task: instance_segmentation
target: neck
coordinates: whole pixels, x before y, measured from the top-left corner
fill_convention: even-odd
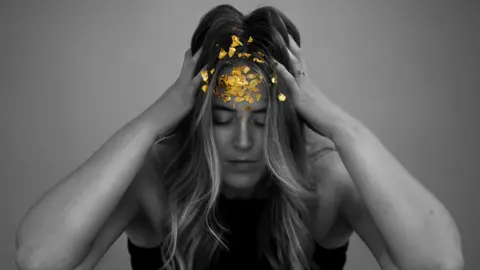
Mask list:
[[[221,192],[227,199],[252,199],[250,198],[262,199],[267,197],[270,186],[266,179],[262,179],[259,183],[252,187],[248,188],[238,188],[227,185],[222,185]]]

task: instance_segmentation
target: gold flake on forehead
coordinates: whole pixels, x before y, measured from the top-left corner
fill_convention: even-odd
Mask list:
[[[251,71],[250,67],[246,65],[240,65],[233,68],[230,74],[224,74],[220,76],[219,80],[218,85],[224,89],[224,93],[220,93],[216,88],[214,94],[222,99],[226,103],[232,100],[232,99],[236,102],[247,102],[253,104],[255,100],[259,101],[261,97],[260,91],[258,90],[257,85],[261,84],[263,76],[258,73]],[[233,106],[235,109],[235,102]]]
[[[224,93],[220,93],[217,87],[213,88],[214,95],[223,99],[225,103],[231,101],[232,99],[237,102],[247,102],[251,104],[261,99],[261,94],[257,87],[263,80],[263,76],[255,72],[251,71],[250,67],[246,65],[233,67],[231,74],[224,74],[219,77],[217,86],[219,86],[225,89]],[[227,55],[232,58],[235,54],[241,58],[250,58],[253,54],[245,52],[237,52],[236,47],[243,46],[243,44],[238,36],[232,35],[232,42],[227,52],[221,47],[218,55],[218,59],[222,59]],[[213,75],[216,69],[211,67],[210,71],[206,70],[202,70],[201,73],[202,78],[205,83],[201,88],[203,92],[207,92],[208,88],[208,80],[209,74]],[[265,57],[264,53],[259,51],[255,53],[260,57],[253,57],[251,61],[259,63],[264,63],[264,60],[260,59]],[[271,79],[271,83],[276,84],[278,82],[276,73],[274,72]],[[278,96],[279,101],[285,101],[286,97],[281,92]],[[254,40],[250,35],[247,43],[252,43]],[[278,65],[275,61],[274,66]],[[217,42],[216,44],[217,48],[219,45]],[[235,102],[232,107],[235,108]]]

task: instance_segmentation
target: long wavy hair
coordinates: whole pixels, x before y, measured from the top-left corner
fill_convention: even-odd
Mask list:
[[[220,60],[217,58],[221,48],[227,51],[232,41],[231,35],[237,35],[244,45],[236,48],[238,52],[247,52],[264,61],[264,63],[250,61],[246,63],[252,70],[264,75],[264,83],[268,89],[266,123],[264,133],[264,156],[268,169],[267,177],[273,184],[259,226],[262,233],[258,235],[258,247],[264,259],[275,269],[313,269],[318,267],[312,260],[314,242],[307,228],[309,204],[315,199],[316,187],[309,173],[307,160],[304,124],[297,114],[288,98],[291,94],[280,81],[276,84],[270,83],[274,58],[289,69],[291,65],[287,49],[289,45],[288,33],[300,45],[300,36],[296,27],[285,15],[274,7],[266,6],[257,9],[246,16],[230,5],[221,5],[212,9],[203,16],[191,40],[192,55],[203,46],[195,71],[196,75],[206,64],[208,69],[215,68],[216,72],[209,74],[209,83],[207,92],[198,89],[193,109],[180,123],[174,132],[182,145],[162,172],[164,185],[168,200],[166,229],[168,233],[162,245],[162,255],[165,269],[207,269],[215,262],[221,249],[228,249],[221,237],[227,229],[218,222],[216,213],[221,184],[219,159],[214,137],[212,121],[212,97],[218,75],[223,68],[234,66],[246,60],[227,56]],[[276,99],[281,90],[287,97],[287,102],[280,102]],[[253,42],[246,42],[251,35]]]

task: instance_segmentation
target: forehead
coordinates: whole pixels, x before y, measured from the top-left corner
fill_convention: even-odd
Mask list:
[[[212,103],[215,105],[223,105],[238,110],[252,110],[264,108],[267,106],[268,91],[268,86],[262,81],[263,75],[253,70],[249,66],[242,64],[223,68],[219,73],[217,78],[217,82],[212,99]]]

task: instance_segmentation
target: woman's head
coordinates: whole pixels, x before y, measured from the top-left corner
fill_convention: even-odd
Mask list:
[[[274,71],[274,59],[290,68],[288,52],[288,34],[300,45],[299,33],[291,21],[279,11],[271,7],[260,8],[245,16],[230,5],[222,5],[213,9],[203,17],[192,38],[192,54],[203,47],[195,72],[205,67],[205,86],[198,91],[193,110],[178,127],[177,134],[185,144],[167,168],[165,185],[170,203],[170,233],[165,253],[174,256],[178,263],[188,268],[194,264],[198,268],[199,258],[213,259],[223,243],[220,238],[225,229],[217,222],[215,214],[217,199],[222,188],[248,194],[263,184],[268,187],[269,199],[264,219],[261,223],[270,234],[264,236],[259,243],[266,259],[277,268],[302,268],[308,265],[313,245],[303,220],[308,218],[305,202],[315,192],[315,187],[309,176],[305,151],[304,125],[297,116],[289,99],[290,93],[277,78]]]
[[[245,61],[237,61],[233,64],[226,65],[218,71],[217,81],[212,85],[217,86],[211,99],[211,126],[220,164],[220,176],[224,190],[240,196],[247,196],[253,193],[258,183],[265,175],[267,171],[266,161],[264,157],[264,145],[265,125],[268,103],[268,86],[263,80],[264,76],[256,71]]]
[[[287,50],[289,33],[300,44],[300,37],[296,28],[286,16],[274,8],[268,7],[260,8],[245,16],[230,5],[222,5],[213,9],[203,17],[192,38],[192,53],[203,47],[196,70],[206,67],[208,78],[208,92],[214,95],[199,91],[196,100],[196,119],[204,119],[207,123],[210,118],[219,160],[221,179],[226,188],[232,188],[238,191],[245,190],[248,195],[266,173],[268,158],[272,155],[267,153],[265,147],[267,138],[273,139],[277,136],[268,136],[268,129],[285,137],[295,136],[298,141],[302,134],[285,134],[293,132],[302,133],[301,127],[290,103],[280,104],[276,98],[281,94],[288,94],[288,90],[271,81],[274,77],[274,59],[288,67],[290,63]],[[260,79],[260,83],[255,86],[258,92],[248,95],[250,88],[241,93],[254,99],[252,103],[241,95],[230,94],[231,100],[227,101],[221,96],[215,95],[216,91],[230,90],[224,87],[222,76],[227,76],[238,81],[253,82],[247,78],[253,75],[253,80]],[[235,76],[231,71],[246,66],[250,68],[249,72],[240,72],[242,76]],[[248,164],[230,161],[248,159],[256,162]],[[218,123],[218,119],[231,121],[228,123]],[[266,124],[267,112],[271,112],[269,120]],[[227,85],[227,88],[236,88],[237,85]],[[200,133],[206,134],[206,130],[199,129]],[[210,128],[206,122],[205,127]],[[228,106],[231,110],[227,111]]]

